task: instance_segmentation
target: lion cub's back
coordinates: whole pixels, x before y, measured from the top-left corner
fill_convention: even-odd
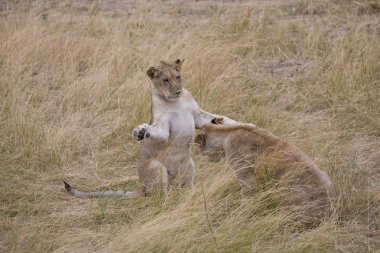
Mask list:
[[[280,139],[267,130],[258,128],[250,128],[234,134],[230,138],[230,143],[235,143],[239,142],[240,150],[244,150],[244,152],[250,152],[250,154],[240,154],[240,156],[250,157],[256,179],[256,181],[259,187],[269,188],[276,185],[275,190],[278,195],[278,199],[285,204],[294,205],[310,205],[309,212],[312,212],[314,217],[320,217],[329,206],[335,195],[333,184],[329,176],[316,165],[305,153],[295,146],[287,142]]]

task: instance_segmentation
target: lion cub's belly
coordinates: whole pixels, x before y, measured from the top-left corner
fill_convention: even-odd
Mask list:
[[[191,146],[193,138],[195,134],[195,124],[193,116],[189,113],[190,114],[178,113],[173,113],[170,122],[170,133],[169,140],[168,144],[163,152],[165,154],[163,162],[171,172],[175,174],[179,170],[183,170],[192,165],[191,150]]]
[[[181,112],[170,112],[169,127],[169,139],[168,143],[157,142],[149,138],[143,140],[141,148],[145,152],[140,152],[139,168],[143,168],[145,163],[153,159],[155,159],[162,163],[167,169],[170,177],[173,178],[181,171],[186,174],[193,175],[194,165],[191,155],[191,150],[193,138],[195,134],[195,125],[194,118],[191,112],[187,113]]]

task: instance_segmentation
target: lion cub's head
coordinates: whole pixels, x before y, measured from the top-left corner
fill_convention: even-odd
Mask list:
[[[224,121],[223,118],[213,118],[210,123],[201,128],[201,132],[196,136],[195,140],[195,144],[199,146],[200,150],[203,155],[207,156],[210,162],[218,162],[225,157],[225,153],[223,145],[224,139],[215,129],[216,125],[222,125]]]
[[[160,60],[160,64],[156,67],[151,67],[147,70],[147,74],[151,80],[154,87],[156,91],[158,91],[159,95],[168,101],[173,101],[180,97],[182,92],[182,84],[180,71],[184,59],[177,59],[171,64]]]

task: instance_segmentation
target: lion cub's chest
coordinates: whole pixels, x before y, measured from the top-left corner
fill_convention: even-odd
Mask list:
[[[171,113],[170,126],[170,138],[174,141],[179,140],[177,141],[181,141],[188,138],[190,141],[195,134],[195,123],[193,114],[189,111],[184,111],[182,112],[173,112]]]
[[[195,134],[195,115],[199,109],[196,103],[189,92],[183,89],[183,94],[176,102],[172,103],[162,103],[162,101],[153,99],[152,101],[153,107],[153,121],[155,122],[166,121],[169,125],[169,132],[170,144],[176,144],[176,146],[182,146],[187,147],[189,142],[191,142]]]

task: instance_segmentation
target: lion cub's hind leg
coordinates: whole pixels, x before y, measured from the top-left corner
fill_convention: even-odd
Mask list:
[[[144,188],[145,192],[149,194],[152,193],[160,191],[162,189],[165,196],[166,198],[168,193],[168,188],[169,182],[167,169],[162,163],[157,160],[151,160],[150,162],[145,165],[142,169],[142,174],[140,178],[141,182],[144,186]]]
[[[188,166],[187,164],[188,168],[185,171],[183,180],[183,184],[185,188],[194,189],[195,187],[195,182],[194,184],[195,178],[195,165],[193,161],[191,160],[190,159]]]
[[[250,169],[251,168],[244,168],[244,167],[236,170],[236,175],[240,185],[241,189],[240,193],[241,195],[241,200],[245,200],[254,194],[257,190],[257,185],[256,180],[254,174]]]

